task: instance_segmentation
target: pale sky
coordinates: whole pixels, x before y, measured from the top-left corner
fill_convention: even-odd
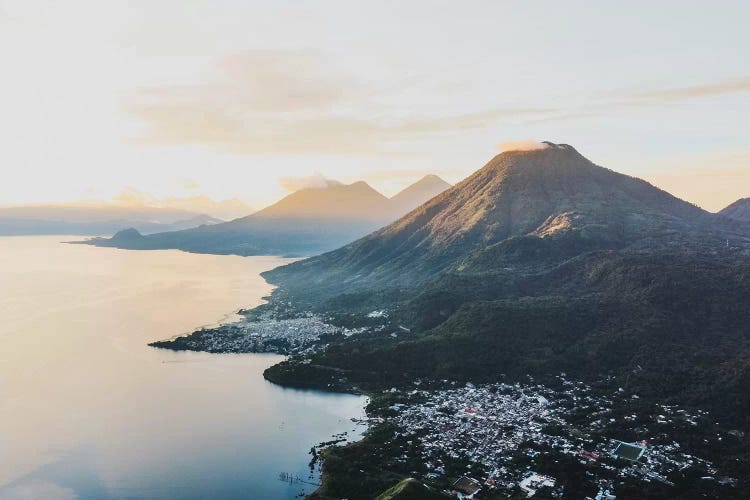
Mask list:
[[[748,62],[750,5],[745,1],[444,1],[282,1],[264,2],[216,0],[78,1],[0,0],[0,167],[0,204],[52,202],[112,198],[130,187],[160,198],[202,193],[217,199],[237,197],[258,208],[286,194],[279,180],[318,174],[349,183],[362,178],[389,195],[429,172],[455,183],[496,155],[499,142],[526,139],[569,143],[597,164],[650,180],[712,211],[750,193],[750,69]]]

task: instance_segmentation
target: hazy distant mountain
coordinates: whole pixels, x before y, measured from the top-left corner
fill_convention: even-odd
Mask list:
[[[406,212],[397,212],[391,201],[366,183],[361,181],[348,185],[328,180],[323,186],[298,190],[270,206],[251,215],[220,224],[188,230],[153,234],[146,237],[136,237],[131,232],[128,238],[91,240],[91,244],[133,249],[175,248],[193,252],[248,255],[272,254],[277,255],[310,255],[333,249],[356,239],[388,223]],[[434,179],[428,179],[400,198],[400,206],[404,207],[416,203],[438,184]]]
[[[168,227],[162,227],[159,231],[175,231],[195,228],[200,226],[217,224],[225,222],[223,220],[204,214],[199,214],[187,219],[176,221],[170,224],[164,224]],[[152,231],[148,231],[150,234]]]
[[[140,206],[128,207],[109,205],[32,205],[22,206],[0,207],[0,235],[41,235],[45,234],[70,235],[108,235],[126,228],[132,227],[145,234],[190,228],[205,224],[214,224],[223,221],[207,215],[197,214],[179,209],[146,207]]]
[[[329,180],[327,186],[322,188],[309,188],[298,190],[272,205],[253,214],[252,218],[282,218],[305,219],[338,219],[371,220],[382,221],[386,215],[389,203],[388,199],[365,182],[361,181],[347,185]]]
[[[549,143],[535,150],[503,152],[470,177],[390,225],[340,249],[264,273],[269,281],[281,286],[275,293],[300,307],[348,314],[389,309],[395,322],[411,330],[394,338],[352,337],[316,354],[307,365],[292,359],[267,370],[268,379],[297,386],[333,387],[344,372],[349,384],[377,390],[398,385],[413,387],[414,379],[487,381],[564,372],[589,381],[607,376],[643,397],[703,405],[728,422],[750,429],[750,342],[748,337],[750,284],[750,236],[742,224],[693,206],[641,180],[594,165],[570,146]]]
[[[253,212],[252,208],[245,203],[235,198],[223,200],[216,200],[204,195],[198,195],[182,198],[177,198],[159,199],[155,201],[155,206],[163,208],[182,210],[193,213],[202,214],[206,214],[218,220],[229,220],[244,216]]]
[[[721,210],[719,213],[733,219],[745,222],[750,224],[750,198],[743,198],[738,200]]]
[[[415,183],[409,186],[390,198],[391,205],[391,209],[397,217],[406,214],[444,191],[452,186],[436,175],[431,174],[424,177]]]

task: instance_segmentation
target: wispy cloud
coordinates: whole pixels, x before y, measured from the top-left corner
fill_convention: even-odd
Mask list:
[[[681,101],[729,94],[744,93],[750,92],[750,78],[743,78],[710,84],[666,89],[634,93],[630,96],[634,98],[649,101]]]
[[[334,149],[350,152],[371,149],[376,128],[365,120],[345,115],[341,112],[368,93],[367,86],[347,76],[337,75],[315,52],[305,51],[248,51],[227,56],[218,67],[217,81],[187,85],[144,88],[125,103],[126,110],[146,123],[149,128],[136,140],[157,144],[181,145],[192,144],[212,145],[235,152],[252,154],[279,153],[324,153]]]
[[[592,109],[587,111],[573,111],[567,112],[561,111],[537,118],[527,120],[526,123],[532,124],[537,123],[541,123],[557,121],[569,121],[589,118],[602,115],[611,111],[614,107],[608,107],[607,109],[601,108],[597,110]]]
[[[750,93],[750,78],[743,78],[709,84],[644,91],[623,91],[609,92],[590,103],[579,105],[562,106],[558,109],[548,108],[537,116],[530,116],[524,123],[535,124],[558,121],[569,121],[585,119],[606,115],[616,112],[647,108],[712,97],[734,94]]]
[[[126,110],[146,123],[149,128],[136,140],[149,143],[175,145],[198,144],[216,146],[235,153],[252,154],[387,154],[389,146],[395,143],[435,134],[458,133],[486,127],[500,120],[544,115],[552,110],[533,107],[510,107],[453,115],[438,115],[405,117],[372,104],[386,89],[375,89],[350,76],[338,75],[317,53],[302,51],[252,51],[230,55],[220,64],[216,81],[189,85],[167,86],[142,89],[126,102]]]
[[[483,128],[503,118],[509,118],[543,116],[556,110],[547,108],[502,108],[485,111],[449,116],[428,117],[409,119],[393,124],[390,128],[392,133],[415,134],[425,134],[445,132],[452,132]]]
[[[218,78],[212,82],[181,85],[164,86],[141,89],[134,97],[136,103],[150,104],[193,105],[197,104],[230,112],[229,107],[242,112],[297,112],[306,110],[325,109],[354,97],[365,89],[364,85],[352,79],[336,74],[314,51],[288,50],[256,50],[229,54],[217,67]]]
[[[610,93],[582,104],[575,104],[575,100],[555,99],[555,105],[545,106],[541,99],[538,106],[497,106],[487,110],[453,114],[442,113],[405,116],[401,111],[383,104],[394,93],[398,93],[398,85],[393,84],[377,88],[350,75],[340,74],[332,63],[315,51],[292,50],[255,50],[228,55],[217,67],[215,79],[210,82],[145,88],[134,94],[125,104],[126,110],[144,122],[148,128],[135,140],[148,143],[167,145],[208,145],[241,154],[317,154],[384,155],[399,151],[399,143],[449,134],[458,134],[506,123],[541,124],[554,121],[582,120],[618,111],[624,111],[715,96],[750,92],[750,77],[688,87]]]
[[[156,198],[141,191],[131,186],[124,189],[118,194],[113,197],[112,200],[117,203],[130,206],[145,206],[153,204],[156,202]]]

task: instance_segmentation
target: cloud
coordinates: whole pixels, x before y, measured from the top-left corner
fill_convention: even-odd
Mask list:
[[[359,83],[335,74],[316,53],[311,51],[271,50],[256,50],[230,54],[218,65],[218,80],[206,83],[143,88],[135,97],[137,104],[181,107],[198,105],[211,109],[219,109],[229,113],[233,109],[239,112],[294,112],[313,109],[323,109],[351,98],[365,88]]]
[[[408,119],[394,125],[391,130],[393,132],[407,134],[427,134],[443,132],[454,132],[458,131],[484,128],[502,118],[508,118],[530,116],[539,116],[555,111],[547,108],[501,108],[492,110],[449,116]]]
[[[300,177],[282,177],[278,178],[280,186],[284,189],[291,192],[303,189],[322,189],[327,187],[332,184],[338,184],[338,182],[326,178],[321,174],[316,172],[310,176]]]
[[[261,111],[291,111],[326,108],[351,98],[365,89],[363,85],[348,78],[336,77],[334,71],[328,67],[319,55],[310,51],[249,51],[227,56],[223,63],[226,79],[220,89],[229,93],[229,97],[246,108]],[[216,89],[208,87],[209,92]]]
[[[123,205],[136,206],[144,206],[152,204],[157,200],[154,197],[143,192],[133,187],[128,187],[112,198],[112,200]]]
[[[521,140],[519,141],[512,141],[502,142],[497,146],[501,152],[514,151],[529,151],[546,149],[550,146],[544,143],[532,140]]]
[[[145,122],[149,128],[136,141],[164,145],[211,145],[240,154],[305,153],[350,153],[373,150],[380,139],[378,128],[369,121],[346,113],[369,93],[368,87],[351,78],[337,74],[319,55],[311,51],[268,50],[264,51],[248,51],[229,55],[218,65],[217,81],[187,85],[154,87],[142,89],[125,102],[126,111]]]
[[[525,122],[530,124],[551,122],[556,121],[565,121],[583,119],[603,115],[609,111],[601,108],[599,111],[587,111],[560,113],[551,114],[540,118],[528,120]]]
[[[194,194],[182,197],[158,197],[132,187],[128,187],[109,200],[93,199],[86,203],[90,206],[118,206],[132,208],[156,208],[191,212],[211,215],[223,219],[229,219],[249,214],[253,211],[248,205],[237,199],[215,200],[203,194]],[[193,186],[197,187],[198,185],[189,181],[181,182],[179,187]]]
[[[607,93],[601,101],[579,106],[570,106],[566,108],[554,109],[546,109],[548,113],[530,117],[525,123],[536,124],[557,121],[571,121],[603,116],[616,112],[659,106],[668,103],[675,103],[699,99],[733,94],[750,93],[750,78],[743,78],[709,84],[675,88],[660,89],[636,92],[630,91],[625,92],[621,91]]]
[[[750,92],[750,78],[744,78],[711,84],[651,91],[632,94],[632,97],[648,101],[679,101],[723,95],[730,94]]]
[[[336,65],[313,50],[253,50],[228,55],[217,65],[214,77],[209,82],[143,88],[125,101],[125,110],[147,125],[137,142],[159,145],[203,145],[242,155],[284,154],[289,155],[321,154],[326,155],[397,155],[405,142],[490,128],[500,123],[542,124],[553,121],[579,120],[611,113],[709,96],[750,91],[750,78],[690,87],[636,92],[609,93],[598,100],[577,104],[569,99],[555,99],[560,105],[509,106],[449,115],[444,113],[405,116],[402,111],[387,104],[409,80],[377,88],[370,84],[336,70]]]
[[[488,127],[499,120],[530,116],[542,116],[552,110],[533,107],[510,107],[453,115],[419,116],[407,117],[399,116],[375,102],[395,89],[375,89],[353,78],[336,73],[323,58],[314,52],[269,50],[244,52],[227,56],[218,67],[216,81],[188,85],[166,86],[142,89],[125,102],[125,110],[148,125],[145,132],[135,141],[163,145],[207,145],[242,154],[390,154],[389,147],[398,142],[437,134],[456,133]]]
[[[199,190],[201,187],[199,183],[191,179],[184,179],[181,181],[179,181],[178,186],[179,187],[186,190],[190,191]]]

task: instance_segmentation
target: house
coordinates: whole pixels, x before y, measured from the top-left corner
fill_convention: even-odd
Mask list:
[[[609,453],[615,457],[631,461],[638,461],[645,452],[646,448],[643,445],[635,443],[627,443],[620,441],[615,441],[615,448]]]
[[[591,461],[595,461],[599,459],[599,455],[595,452],[585,450],[581,450],[579,453],[580,456],[585,459]]]
[[[555,483],[555,479],[548,476],[541,475],[536,473],[532,473],[526,477],[519,483],[519,487],[527,494],[527,497],[531,497],[535,495],[538,489],[545,487],[554,487]]]
[[[602,488],[600,488],[595,498],[595,500],[615,500],[617,496],[610,494],[609,490],[606,490]]]
[[[453,489],[457,496],[462,499],[471,499],[481,490],[481,484],[477,481],[475,479],[464,476],[456,481],[453,485]]]

